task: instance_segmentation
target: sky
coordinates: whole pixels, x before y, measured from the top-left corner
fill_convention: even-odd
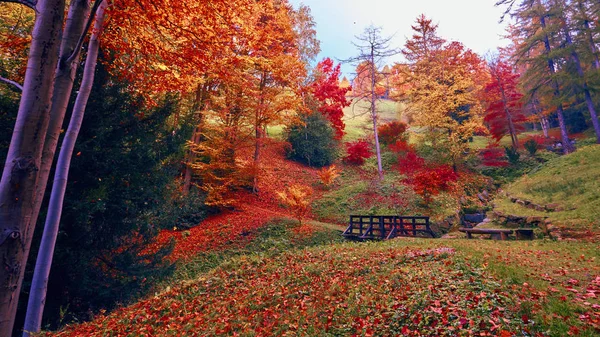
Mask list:
[[[509,42],[501,37],[505,34],[506,23],[498,23],[504,9],[493,6],[496,0],[290,0],[296,9],[302,3],[311,8],[311,13],[316,22],[317,37],[321,42],[321,52],[318,57],[317,61],[327,57],[337,60],[347,59],[358,54],[352,43],[354,36],[359,35],[371,24],[382,28],[382,36],[393,36],[392,46],[400,49],[412,34],[411,26],[420,14],[424,14],[438,25],[438,35],[447,40],[458,41],[482,56],[489,52],[493,52],[500,46],[506,46]],[[350,79],[355,67],[345,63],[342,67],[343,74]],[[402,55],[388,59],[389,64],[402,60]]]

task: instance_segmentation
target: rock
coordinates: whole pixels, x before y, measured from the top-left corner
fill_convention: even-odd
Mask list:
[[[477,196],[480,201],[485,202],[488,200],[480,193],[478,193]]]
[[[488,191],[487,190],[483,190],[481,194],[482,194],[482,195],[485,199],[489,199],[490,196]]]
[[[485,214],[483,213],[475,213],[473,214],[466,214],[463,216],[463,220],[466,221],[474,223],[478,223],[482,222],[485,218]]]
[[[531,204],[536,211],[538,211],[542,212],[546,211],[545,207],[538,204]]]
[[[527,205],[525,203],[525,201],[518,199],[514,202],[519,205],[523,206]]]
[[[511,202],[516,203],[518,199],[515,197],[510,197],[509,199]]]
[[[545,209],[550,212],[559,212],[564,210],[564,207],[557,203],[553,203],[545,205]]]
[[[526,223],[532,226],[538,226],[539,224],[544,222],[544,218],[539,216],[529,216],[531,217],[527,217],[525,221]]]

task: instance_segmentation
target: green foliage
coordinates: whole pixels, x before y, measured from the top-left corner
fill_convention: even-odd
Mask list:
[[[312,113],[307,115],[302,115],[302,123],[291,125],[286,131],[287,139],[291,146],[287,153],[288,158],[316,167],[321,167],[331,165],[337,156],[337,150],[338,144],[334,138],[335,134],[328,122],[320,113]]]
[[[13,130],[16,119],[19,103],[18,95],[15,95],[7,90],[0,87],[0,169],[3,168],[5,161]]]
[[[536,154],[538,145],[536,141],[534,139],[530,139],[524,143],[524,146],[531,156],[533,156]]]
[[[74,151],[55,254],[50,280],[46,310],[46,323],[55,327],[61,309],[69,305],[64,322],[84,318],[102,308],[110,309],[119,303],[126,303],[147,293],[158,281],[171,273],[175,267],[165,257],[172,248],[172,244],[156,247],[151,251],[147,250],[148,243],[152,241],[160,228],[154,218],[173,193],[167,189],[179,172],[185,144],[191,133],[190,129],[173,129],[168,121],[177,106],[175,99],[167,98],[158,102],[158,107],[152,110],[142,108],[143,100],[125,93],[124,86],[110,78],[103,69],[99,68],[77,144]],[[180,219],[180,212],[190,213],[184,210],[172,210],[174,226]],[[200,211],[203,207],[201,201],[196,206]],[[44,214],[39,218],[43,225]]]
[[[170,229],[174,228],[181,229],[188,229],[197,225],[210,213],[207,207],[203,207],[206,197],[205,193],[193,187],[187,195],[181,194],[177,186],[169,186],[169,190],[173,195],[158,207],[154,214],[150,216],[148,221],[153,222],[159,228]]]
[[[517,149],[515,149],[511,147],[503,147],[505,148],[505,152],[509,162],[511,165],[515,165],[519,162],[520,156],[520,154]]]

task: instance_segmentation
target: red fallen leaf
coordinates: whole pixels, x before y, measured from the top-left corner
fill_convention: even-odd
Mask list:
[[[498,335],[500,337],[511,337],[512,335],[512,333],[506,330],[501,330]]]
[[[407,326],[403,326],[402,331],[401,331],[403,335],[407,335],[410,331]]]
[[[523,316],[521,317],[524,324],[529,324],[529,318],[528,316],[524,314],[525,315],[521,315]]]
[[[566,295],[565,297],[564,295],[560,297],[560,300],[564,302],[567,301]]]

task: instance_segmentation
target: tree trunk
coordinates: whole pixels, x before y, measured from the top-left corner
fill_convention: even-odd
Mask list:
[[[378,168],[378,176],[380,180],[383,180],[383,174],[381,156],[380,146],[378,136],[377,124],[376,101],[375,93],[376,73],[376,69],[374,61],[374,48],[372,45],[371,50],[371,104],[371,115],[373,126],[375,142],[377,160]]]
[[[41,327],[41,321],[45,302],[48,279],[52,262],[53,254],[61,216],[71,160],[75,144],[82,122],[88,100],[92,89],[99,48],[99,42],[98,38],[101,33],[106,5],[104,1],[98,9],[93,33],[90,39],[81,86],[75,102],[69,126],[64,138],[58,159],[48,211],[41,243],[36,262],[28,304],[23,336],[27,337],[31,333],[39,332]]]
[[[595,43],[593,37],[592,31],[590,27],[588,17],[584,7],[582,1],[578,1],[578,7],[580,11],[580,14],[586,18],[583,21],[583,23],[585,34],[588,40],[588,44],[593,57],[593,65],[596,70],[600,69],[600,61],[598,57],[598,51]]]
[[[584,95],[589,114],[590,114],[591,120],[596,136],[596,142],[600,145],[600,126],[598,120],[598,116],[595,109],[594,104],[592,100],[589,88],[584,72],[582,68],[579,56],[573,45],[569,30],[565,22],[563,29],[567,46],[571,48],[571,57],[576,68],[578,75],[583,82]]]
[[[32,217],[36,201],[36,191],[43,147],[48,125],[48,119],[56,67],[58,59],[59,39],[63,23],[65,5],[64,0],[39,0],[36,8],[38,13],[34,27],[22,94],[17,117],[0,184],[0,260],[2,264],[0,271],[0,336],[10,336],[12,332],[22,280],[36,222]]]
[[[556,111],[559,122],[559,125],[564,154],[568,154],[575,151],[568,137],[568,133],[566,128],[566,124],[564,120],[564,116],[562,106],[560,103],[556,108]],[[554,62],[551,56],[551,48],[548,36],[545,32],[543,39],[545,48],[547,55],[547,61],[550,74],[554,75],[555,71]],[[560,98],[560,87],[557,80],[555,78],[552,82],[554,91],[555,98]],[[545,31],[546,27],[545,21],[545,17],[543,14],[540,19],[541,28]],[[541,6],[541,4],[538,0],[538,2]]]
[[[201,138],[202,127],[201,127],[203,120],[202,110],[204,109],[204,105],[207,98],[208,87],[206,83],[198,84],[195,96],[194,103],[194,112],[199,117],[195,121],[197,124],[193,132],[191,139],[192,146],[198,144]],[[185,162],[186,166],[185,168],[183,192],[185,196],[190,192],[193,170],[190,165],[194,162],[196,155],[193,149],[187,150],[187,157]]]

